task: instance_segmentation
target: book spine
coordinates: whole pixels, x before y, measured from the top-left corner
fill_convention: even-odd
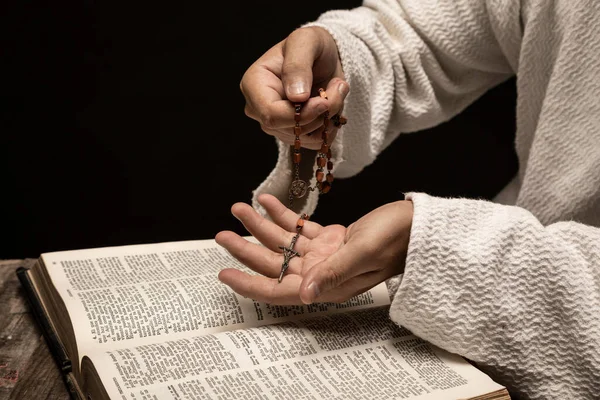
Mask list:
[[[51,324],[29,274],[29,269],[24,267],[20,267],[15,271],[24,290],[34,317],[43,334],[51,353],[59,368],[72,399],[76,400],[80,400],[80,396],[75,389],[71,380],[74,379],[72,373],[72,363],[67,354],[57,334]]]

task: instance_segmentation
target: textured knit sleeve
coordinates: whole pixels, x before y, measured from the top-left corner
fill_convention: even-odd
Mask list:
[[[374,161],[378,154],[402,132],[413,132],[435,126],[453,117],[489,89],[513,75],[517,65],[521,31],[519,21],[519,1],[450,1],[428,0],[366,0],[361,7],[349,10],[338,10],[325,13],[312,25],[321,26],[330,32],[337,44],[344,72],[351,89],[345,103],[344,113],[350,119],[333,144],[333,152],[336,157],[336,177],[352,176]]]
[[[324,13],[315,21],[303,26],[320,26],[329,31],[337,44],[345,76],[351,88],[345,101],[344,113],[350,120],[340,131],[332,145],[335,176],[341,178],[353,176],[370,164],[402,132],[412,132],[432,127],[453,117],[492,87],[513,76],[518,65],[521,37],[520,4],[518,0],[497,1],[381,0],[365,0],[362,6],[348,10],[335,10]],[[291,179],[290,147],[278,140],[278,161],[272,172],[253,193],[253,205],[260,213],[265,214],[257,200],[259,193],[270,193],[287,203],[287,189]],[[297,211],[312,214],[317,204],[317,191],[311,193]],[[305,162],[314,164],[314,154],[303,157]]]
[[[600,392],[600,229],[574,222],[559,222],[544,227],[531,213],[521,208],[501,205],[481,200],[446,199],[411,193],[406,196],[414,202],[414,216],[405,271],[390,310],[391,318],[420,337],[442,348],[470,359],[516,394],[526,399],[596,399]]]

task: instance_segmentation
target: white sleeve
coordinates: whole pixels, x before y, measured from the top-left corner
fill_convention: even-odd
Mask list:
[[[482,200],[436,198],[423,194],[410,193],[406,196],[414,202],[414,215],[405,271],[390,310],[391,318],[420,337],[442,348],[469,358],[522,398],[595,398],[600,391],[600,229],[571,221],[544,226],[529,212],[523,208],[501,205]]]
[[[332,145],[335,176],[343,178],[355,175],[368,165],[402,132],[413,132],[435,126],[455,116],[489,89],[514,75],[521,33],[519,21],[520,10],[518,1],[496,2],[474,1],[400,0],[366,0],[360,8],[325,12],[315,21],[303,26],[321,26],[330,32],[337,44],[345,76],[351,88],[345,102],[344,114],[348,117],[348,123],[341,129]],[[279,141],[279,161],[271,174],[255,192],[255,198],[259,193],[268,192],[285,201],[291,175],[289,169],[290,149]],[[316,206],[317,198],[314,191],[303,210],[311,214]]]

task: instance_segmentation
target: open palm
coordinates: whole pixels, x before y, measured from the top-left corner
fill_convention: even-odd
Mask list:
[[[215,238],[218,244],[224,247],[238,260],[260,275],[251,275],[236,269],[226,269],[220,272],[219,279],[230,286],[233,290],[242,295],[260,301],[285,305],[302,303],[299,296],[300,286],[304,277],[311,268],[325,260],[343,246],[347,229],[341,225],[332,225],[325,227],[307,220],[293,249],[301,256],[292,258],[282,281],[278,281],[284,257],[280,246],[288,247],[296,231],[297,215],[271,196],[261,196],[260,200],[273,222],[261,217],[249,204],[237,203],[232,206],[232,214],[241,221],[250,234],[254,236],[262,245],[253,243],[230,231],[219,232]],[[337,300],[330,294],[327,301]]]
[[[232,208],[232,212],[262,245],[251,242],[230,231],[224,231],[217,234],[215,240],[241,262],[259,274],[250,274],[230,267],[220,272],[219,279],[243,296],[273,304],[286,305],[319,302],[342,302],[369,289],[388,278],[403,271],[412,221],[412,202],[400,201],[384,205],[374,210],[352,224],[347,228],[341,225],[322,226],[314,222],[306,221],[294,248],[300,255],[291,259],[288,269],[282,281],[278,281],[284,257],[280,246],[288,246],[295,234],[298,216],[272,196],[263,194],[258,199],[273,221],[265,219],[248,204],[236,203]]]

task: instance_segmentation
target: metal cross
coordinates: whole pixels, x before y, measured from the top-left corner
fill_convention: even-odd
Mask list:
[[[289,266],[289,262],[292,258],[296,256],[300,256],[300,254],[292,249],[294,245],[296,240],[292,240],[290,247],[280,246],[278,247],[283,250],[284,259],[281,270],[278,282],[280,283],[286,270],[287,270]]]

